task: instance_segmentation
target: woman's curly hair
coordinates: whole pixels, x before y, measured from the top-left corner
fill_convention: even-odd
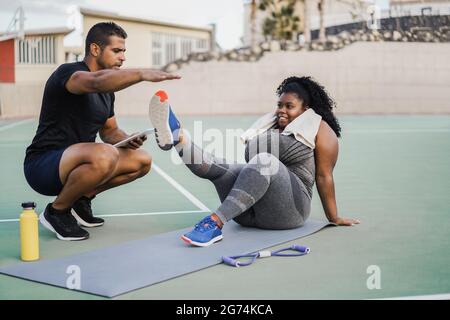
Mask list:
[[[293,76],[293,77],[286,78],[276,90],[277,95],[280,96],[284,93],[295,93],[303,102],[305,106],[313,109],[316,113],[320,115],[325,122],[329,125],[339,138],[341,135],[341,128],[337,119],[333,113],[333,109],[336,105],[332,98],[329,96],[324,87],[315,81],[310,77],[297,77]]]

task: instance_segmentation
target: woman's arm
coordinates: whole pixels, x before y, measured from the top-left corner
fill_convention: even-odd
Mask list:
[[[315,158],[316,170],[316,184],[325,214],[329,221],[341,225],[349,225],[358,224],[360,221],[353,219],[347,219],[339,217],[336,203],[335,190],[333,175],[333,170],[338,158],[338,149],[339,149],[337,136],[325,121],[322,121],[316,138]]]

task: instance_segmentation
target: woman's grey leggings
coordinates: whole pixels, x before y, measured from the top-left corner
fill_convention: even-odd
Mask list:
[[[302,226],[310,214],[311,200],[304,185],[298,177],[286,168],[276,157],[269,153],[260,153],[256,155],[246,164],[227,164],[204,151],[185,137],[185,143],[175,147],[186,166],[197,176],[211,181],[217,190],[221,204],[215,212],[224,223],[232,219],[243,226],[267,229],[288,229]]]

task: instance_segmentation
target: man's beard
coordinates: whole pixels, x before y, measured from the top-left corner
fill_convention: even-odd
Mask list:
[[[110,69],[113,67],[108,67],[104,62],[102,58],[102,56],[101,56],[97,59],[96,63],[97,61],[97,65],[101,68],[99,69]]]

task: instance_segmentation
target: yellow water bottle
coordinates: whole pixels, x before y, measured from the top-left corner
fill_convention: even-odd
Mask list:
[[[33,202],[26,202],[22,204],[23,211],[20,216],[20,230],[21,252],[21,259],[24,261],[33,261],[39,259],[39,246],[38,223],[38,217],[35,211],[36,204]]]

